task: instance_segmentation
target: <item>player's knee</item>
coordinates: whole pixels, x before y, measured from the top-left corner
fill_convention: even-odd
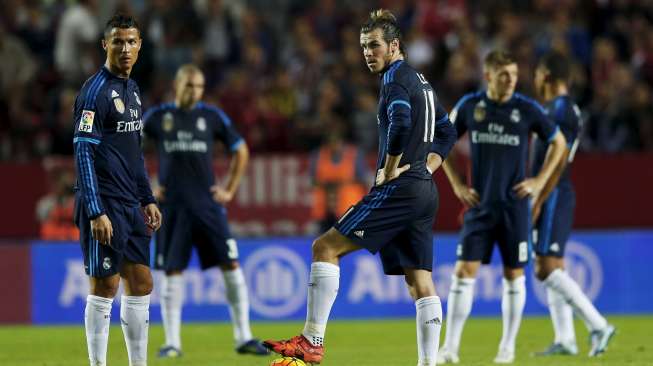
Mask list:
[[[538,262],[538,263],[535,264],[535,270],[534,268],[535,275],[538,280],[543,281],[550,275],[551,271],[545,266]]]
[[[463,262],[458,262],[456,265],[455,269],[455,273],[456,277],[461,278],[475,278],[479,267],[471,263]]]
[[[509,281],[512,281],[520,277],[524,276],[524,269],[522,268],[514,268],[504,267],[504,278]]]
[[[223,271],[231,271],[236,270],[239,266],[239,262],[237,261],[231,261],[231,262],[219,265],[219,268]]]
[[[313,243],[312,247],[312,251],[313,261],[330,261],[337,258],[338,254],[333,244],[323,235],[316,239]]]
[[[119,281],[114,278],[99,278],[92,281],[90,291],[91,295],[107,298],[114,298],[118,292],[119,286]]]

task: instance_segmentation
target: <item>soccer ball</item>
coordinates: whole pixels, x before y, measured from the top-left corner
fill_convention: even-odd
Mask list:
[[[292,357],[282,357],[284,358],[280,358],[273,360],[270,364],[270,366],[306,366],[306,363],[299,359]]]

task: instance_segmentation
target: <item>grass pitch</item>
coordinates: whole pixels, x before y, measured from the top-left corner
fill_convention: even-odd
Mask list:
[[[547,347],[553,338],[549,318],[525,318],[518,339],[516,365],[522,366],[541,365],[601,365],[630,366],[653,365],[653,347],[652,342],[653,316],[629,316],[624,317],[609,317],[609,321],[617,327],[617,333],[605,355],[595,359],[588,358],[587,332],[580,323],[576,324],[580,355],[575,357],[561,356],[550,358],[534,358],[529,354]],[[415,328],[413,319],[386,321],[333,321],[329,323],[326,341],[326,357],[321,366],[412,366],[416,364]],[[0,326],[0,366],[88,366],[84,329],[81,324],[77,326],[36,327],[32,326]],[[182,339],[185,355],[180,359],[156,359],[156,353],[163,340],[163,329],[159,324],[150,327],[149,366],[233,365],[244,366],[267,366],[273,357],[238,356],[233,350],[231,326],[226,323],[205,324],[191,323],[182,326]],[[470,318],[464,331],[461,349],[461,365],[479,366],[492,364],[500,337],[502,321],[498,318]],[[256,336],[262,338],[284,338],[297,334],[302,328],[302,323],[255,323],[252,328]],[[127,356],[122,333],[119,326],[112,326],[110,334],[108,360],[108,365],[128,365]]]

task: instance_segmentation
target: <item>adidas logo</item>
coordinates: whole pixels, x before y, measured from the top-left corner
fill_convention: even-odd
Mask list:
[[[119,97],[119,95],[114,89],[113,91],[112,89],[111,98]]]
[[[425,322],[425,324],[428,324],[441,325],[441,321],[438,317],[434,318]]]
[[[364,234],[364,230],[357,230],[359,231],[354,231],[354,235],[360,238],[363,238]]]
[[[550,247],[550,251],[553,252],[558,252],[560,251],[560,247],[558,243],[553,243]]]

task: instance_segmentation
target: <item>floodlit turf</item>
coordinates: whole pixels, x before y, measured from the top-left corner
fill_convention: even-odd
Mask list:
[[[516,365],[563,365],[567,366],[584,365],[621,365],[628,366],[653,365],[653,330],[653,316],[608,317],[618,330],[607,353],[597,359],[588,358],[587,332],[580,323],[576,324],[581,355],[574,357],[561,356],[547,359],[533,358],[529,353],[542,349],[550,343],[552,331],[547,318],[528,318],[523,322],[518,341]],[[329,325],[326,341],[327,351],[323,366],[414,366],[416,362],[414,319],[389,321],[333,321]],[[0,366],[16,365],[27,366],[88,365],[84,330],[81,326],[52,327],[0,326]],[[194,323],[183,325],[182,335],[185,357],[177,360],[161,360],[156,358],[156,352],[163,339],[163,332],[160,325],[151,326],[149,352],[150,366],[173,366],[202,365],[229,366],[233,365],[252,366],[266,366],[274,357],[238,356],[232,349],[230,325],[225,323],[209,324]],[[491,365],[500,336],[501,320],[497,318],[472,318],[468,323],[463,336],[461,355],[461,365]],[[280,338],[295,335],[303,325],[299,323],[255,323],[252,328],[257,336],[263,338]],[[128,365],[122,332],[118,325],[111,328],[108,361],[109,365]]]

